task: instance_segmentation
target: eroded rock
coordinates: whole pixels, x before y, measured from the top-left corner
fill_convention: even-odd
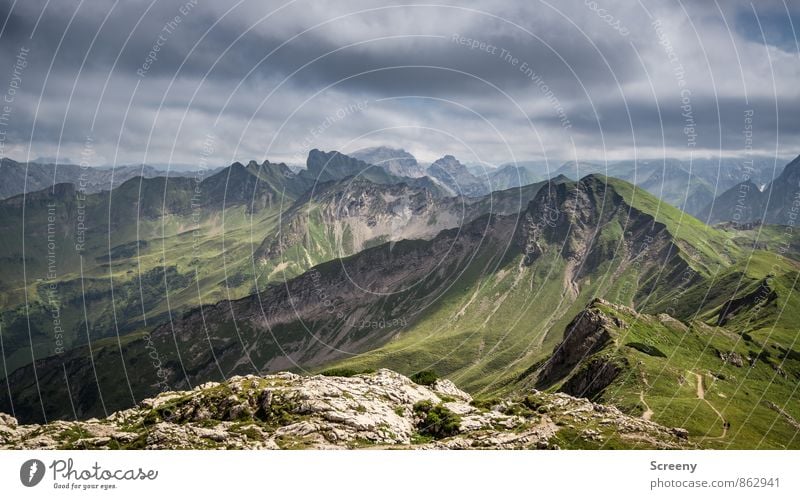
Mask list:
[[[20,425],[10,416],[0,413],[0,449],[196,449],[215,448],[238,449],[289,449],[300,448],[333,449],[367,447],[460,449],[481,448],[504,449],[548,449],[577,446],[575,438],[600,445],[612,435],[654,448],[684,448],[688,446],[686,430],[665,428],[652,422],[625,415],[617,409],[566,395],[532,391],[522,396],[506,399],[487,408],[472,402],[472,397],[447,380],[438,380],[430,387],[415,384],[407,377],[388,370],[380,370],[375,373],[344,377],[318,375],[305,377],[286,373],[264,376],[237,376],[224,383],[208,383],[191,391],[163,393],[141,402],[137,407],[118,412],[106,418],[79,422],[56,421],[43,425]],[[426,427],[432,420],[447,431],[438,432]],[[569,427],[571,436],[560,433]]]

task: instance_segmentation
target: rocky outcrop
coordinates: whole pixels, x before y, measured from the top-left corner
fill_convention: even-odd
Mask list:
[[[593,399],[602,393],[628,366],[627,359],[623,358],[619,359],[615,359],[609,355],[591,359],[587,362],[560,387],[560,391],[571,395]]]
[[[382,167],[391,174],[404,177],[421,177],[425,175],[425,170],[418,163],[415,157],[403,149],[398,149],[382,146],[361,149],[349,154],[352,157],[370,164]]]
[[[555,347],[551,356],[542,366],[536,379],[536,388],[550,388],[557,385],[559,391],[578,397],[585,397],[595,400],[629,367],[629,360],[621,355],[616,355],[617,349],[613,348],[619,331],[628,328],[628,324],[621,317],[636,318],[640,317],[635,309],[596,298],[565,327],[563,340]],[[678,322],[670,317],[671,321]]]
[[[724,363],[732,365],[736,367],[743,367],[744,364],[744,360],[740,354],[736,352],[724,352],[718,351],[717,353],[719,357]]]
[[[137,407],[117,412],[106,418],[77,422],[57,421],[42,425],[18,425],[14,418],[0,413],[0,449],[190,449],[222,448],[231,449],[360,448],[364,447],[465,449],[469,448],[534,449],[586,446],[586,439],[598,447],[608,438],[622,439],[634,446],[658,448],[684,448],[690,445],[680,429],[669,429],[648,421],[628,416],[615,409],[565,395],[533,391],[521,397],[500,402],[489,407],[474,403],[471,397],[446,380],[439,380],[429,387],[414,384],[409,378],[388,370],[380,370],[374,373],[348,377],[314,376],[307,377],[286,373],[264,376],[239,376],[222,383],[207,383],[187,392],[165,392],[141,402]],[[431,430],[429,413],[435,410],[440,418],[447,418],[450,430],[445,436]]]
[[[547,387],[568,374],[580,363],[596,352],[600,350],[612,341],[611,328],[620,327],[619,319],[610,318],[598,309],[589,307],[582,312],[566,327],[563,340],[555,348],[552,355],[539,375],[537,385],[541,387]]]
[[[452,155],[447,155],[435,161],[428,167],[427,174],[440,182],[445,186],[455,195],[470,197],[475,197],[485,195],[493,190],[488,180],[477,177],[468,171],[469,170]]]

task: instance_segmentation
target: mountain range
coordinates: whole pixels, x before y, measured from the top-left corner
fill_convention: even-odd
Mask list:
[[[409,375],[430,370],[447,377],[481,401],[504,400],[532,390],[566,394],[615,407],[629,416],[685,430],[692,445],[702,447],[795,448],[799,407],[792,394],[800,376],[800,356],[795,345],[798,302],[793,290],[800,271],[800,240],[781,226],[708,225],[650,193],[666,176],[664,162],[655,162],[644,181],[585,173],[582,163],[563,165],[560,176],[502,190],[480,180],[453,156],[444,156],[421,171],[409,153],[372,149],[358,153],[378,165],[337,152],[310,151],[305,169],[294,172],[281,163],[237,163],[199,182],[190,178],[132,178],[111,191],[88,195],[82,209],[70,183],[0,201],[4,231],[21,235],[2,242],[3,358],[7,396],[0,397],[0,409],[23,423],[106,416],[169,390],[189,390],[238,376],[286,371],[356,373],[388,369]],[[624,178],[637,163],[620,163],[608,171]],[[692,181],[676,163],[668,178]],[[56,314],[63,332],[58,345],[53,323]],[[792,176],[797,160],[780,175]]]
[[[773,158],[761,157],[749,158],[721,158],[711,159],[695,158],[689,161],[672,159],[601,162],[594,161],[582,162],[569,161],[555,171],[575,180],[587,174],[598,173],[607,175],[627,181],[641,187],[661,200],[705,221],[703,214],[705,209],[717,196],[741,182],[749,180],[759,185],[767,185],[780,171],[780,163]]]
[[[80,187],[86,193],[96,193],[102,191],[108,191],[135,177],[153,178],[158,177],[184,177],[207,176],[217,172],[219,168],[205,170],[181,168],[176,169],[146,165],[124,165],[112,167],[83,167],[79,165],[66,163],[45,163],[36,161],[22,163],[3,157],[0,161],[0,174],[4,180],[0,187],[0,199],[4,199],[24,193],[38,191],[62,183],[70,183]]]
[[[744,180],[723,193],[712,202],[708,204],[700,214],[701,219],[706,220],[710,223],[733,222],[740,224],[751,224],[757,222],[791,226],[795,224],[800,206],[800,156],[785,166],[782,172],[774,180],[763,186],[756,183],[751,179]]]
[[[782,171],[780,161],[769,157],[723,158],[681,160],[669,158],[614,161],[568,161],[561,163],[556,160],[526,160],[502,164],[496,167],[483,164],[464,165],[451,155],[446,155],[427,166],[421,164],[407,151],[383,146],[359,150],[351,155],[368,163],[385,165],[396,175],[414,177],[426,175],[438,181],[451,195],[478,196],[491,192],[523,186],[561,176],[576,180],[591,174],[601,174],[627,181],[642,188],[663,201],[705,221],[716,223],[717,218],[708,219],[709,210],[715,198],[744,182],[750,182],[763,189]]]

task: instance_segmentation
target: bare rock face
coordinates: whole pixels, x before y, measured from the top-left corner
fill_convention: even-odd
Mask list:
[[[556,380],[561,378],[594,353],[610,342],[612,338],[609,329],[617,325],[612,320],[599,310],[592,308],[588,308],[582,312],[566,327],[564,338],[554,349],[553,354],[540,375],[538,383],[541,386],[547,386]]]
[[[470,173],[466,167],[451,155],[447,155],[435,161],[428,167],[427,174],[440,182],[449,189],[455,195],[470,197],[482,196],[492,191],[491,186],[486,179],[481,179]]]
[[[399,149],[382,146],[362,149],[349,154],[349,156],[373,165],[380,166],[392,174],[407,177],[421,177],[425,175],[425,170],[418,163],[415,157],[403,149]]]
[[[572,376],[561,386],[560,390],[565,393],[581,397],[593,398],[599,394],[617,378],[628,365],[626,359],[621,359],[615,360],[608,357],[598,357],[590,360],[576,373]]]
[[[520,398],[506,400],[489,408],[473,402],[471,397],[447,380],[438,380],[430,387],[415,384],[409,378],[388,370],[380,370],[374,373],[349,377],[319,376],[306,377],[288,373],[265,376],[239,376],[222,383],[207,383],[189,391],[163,393],[141,402],[137,407],[117,412],[107,418],[75,422],[57,421],[42,425],[18,425],[13,417],[0,413],[0,449],[189,449],[224,448],[232,449],[359,448],[363,447],[464,449],[468,448],[537,449],[585,446],[587,440],[598,446],[608,439],[629,441],[632,446],[658,448],[684,448],[690,446],[684,430],[664,428],[652,422],[625,415],[615,408],[603,406],[562,394],[550,394],[534,391]],[[559,432],[566,428],[568,437]]]

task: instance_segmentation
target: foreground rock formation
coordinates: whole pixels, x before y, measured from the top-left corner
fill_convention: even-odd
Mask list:
[[[302,376],[286,373],[264,376],[234,377],[224,383],[207,383],[190,391],[161,393],[157,397],[142,401],[137,407],[117,412],[107,418],[76,422],[56,421],[41,425],[20,425],[10,416],[0,413],[0,449],[296,449],[400,448],[451,449],[661,448],[689,448],[685,430],[667,428],[645,420],[625,415],[616,409],[566,395],[533,391],[515,398],[499,401],[477,402],[449,381],[440,379],[427,386],[419,385],[404,376],[388,370],[380,370],[374,373],[349,376]]]

